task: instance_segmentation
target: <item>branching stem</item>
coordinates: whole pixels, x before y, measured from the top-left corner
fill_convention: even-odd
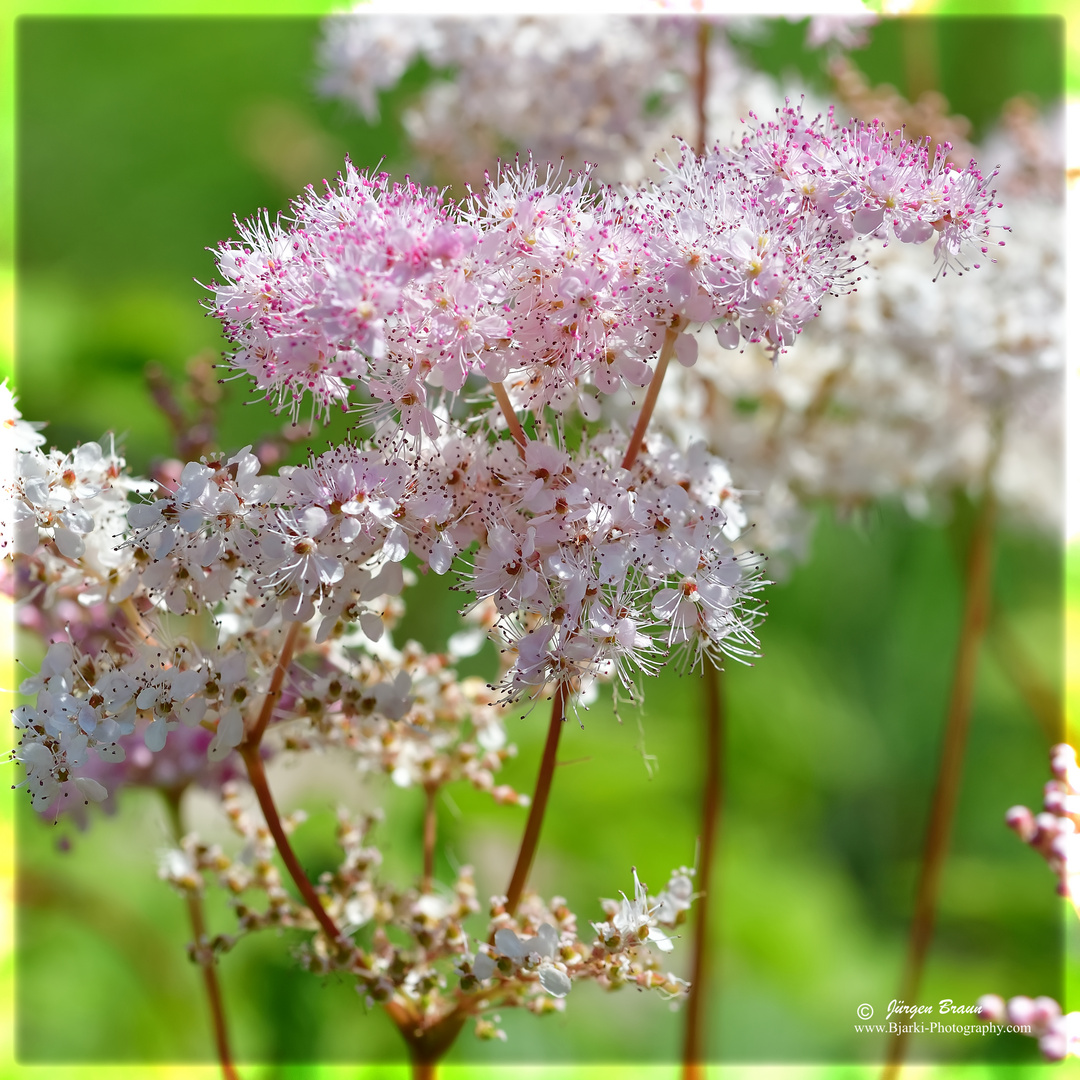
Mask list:
[[[249,778],[278,851],[301,896],[332,943],[336,944],[341,937],[339,930],[325,909],[317,892],[301,866],[290,844],[271,792],[260,752],[260,745],[274,708],[280,696],[288,668],[292,660],[302,623],[298,622],[291,623],[273,672],[269,689],[264,699],[259,713],[238,750],[245,764]]]
[[[290,843],[272,795],[260,751],[261,740],[280,694],[298,640],[301,624],[295,621],[290,627],[271,678],[271,683],[256,720],[249,729],[248,735],[237,749],[245,764],[249,779],[279,855],[302,898],[333,947],[346,942],[336,924],[325,908],[319,895],[300,863]],[[408,1044],[413,1060],[419,1062],[426,1044],[424,1031],[418,1030],[416,1016],[401,1003],[392,1000],[385,1003],[386,1010]]]

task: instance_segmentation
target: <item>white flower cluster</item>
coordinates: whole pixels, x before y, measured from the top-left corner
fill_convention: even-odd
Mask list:
[[[517,748],[507,740],[502,711],[491,688],[477,677],[460,678],[451,666],[448,655],[426,653],[413,641],[397,650],[384,641],[376,659],[331,642],[321,648],[318,669],[297,676],[294,692],[283,696],[275,729],[281,733],[282,747],[291,752],[337,748],[349,754],[362,772],[383,772],[399,787],[421,787],[432,792],[462,780],[504,805],[526,805],[529,799],[507,784],[496,783],[496,775]],[[314,654],[309,650],[306,659],[309,664]]]
[[[244,652],[216,650],[204,655],[186,641],[169,650],[142,643],[130,645],[131,652],[104,651],[96,657],[84,654],[65,641],[50,645],[39,673],[20,684],[20,693],[35,696],[34,703],[18,706],[12,715],[21,740],[14,757],[24,765],[32,804],[39,812],[74,793],[69,784],[85,799],[102,802],[108,793],[99,770],[95,779],[95,762],[122,762],[127,756],[120,739],[133,733],[139,720],[145,746],[151,753],[163,750],[169,730],[184,726],[212,725],[215,732],[205,751],[211,761],[220,760],[243,739],[244,725],[238,702],[244,700],[249,672]]]
[[[33,585],[46,590],[51,601],[61,587],[73,587],[87,606],[101,599],[127,577],[127,559],[117,551],[117,539],[125,527],[129,493],[148,490],[152,485],[135,483],[125,472],[125,463],[110,443],[107,449],[95,442],[85,443],[67,454],[55,449],[45,452],[40,449],[45,440],[38,430],[43,424],[24,421],[6,381],[0,387],[0,457],[4,466],[0,478],[3,514],[0,520],[0,555],[39,556],[43,559]]]
[[[667,430],[702,439],[735,468],[755,528],[755,542],[768,552],[802,552],[810,520],[806,508],[822,498],[846,509],[880,498],[900,498],[915,515],[939,508],[952,491],[981,492],[988,484],[1011,515],[1051,532],[1059,528],[1062,506],[1062,376],[1064,365],[1064,245],[1060,141],[1033,116],[1014,110],[1009,126],[991,142],[1005,163],[998,181],[1009,194],[1010,239],[998,252],[993,273],[981,275],[976,284],[958,274],[930,283],[913,248],[898,243],[871,254],[856,290],[841,304],[827,305],[801,337],[799,346],[774,367],[759,351],[729,357],[703,339],[698,364],[691,370],[674,369],[662,392],[656,418]]]
[[[399,785],[439,786],[462,778],[507,804],[525,801],[511,787],[495,783],[495,774],[514,749],[508,744],[494,696],[480,680],[458,681],[446,657],[426,655],[415,644],[396,651],[382,633],[395,620],[394,600],[403,583],[404,534],[392,520],[378,533],[393,503],[364,485],[371,474],[359,466],[340,500],[318,483],[345,482],[331,460],[320,469],[284,471],[312,502],[278,510],[266,501],[286,490],[284,477],[260,477],[256,459],[246,450],[230,458],[189,464],[174,491],[151,503],[128,503],[129,492],[146,487],[125,475],[122,459],[89,443],[68,455],[40,451],[41,435],[20,417],[9,394],[7,431],[15,466],[3,486],[16,522],[15,555],[28,572],[23,603],[47,610],[74,594],[80,614],[105,604],[122,623],[100,627],[83,648],[73,626],[48,646],[40,671],[19,686],[33,700],[13,712],[20,743],[14,757],[23,765],[33,806],[41,812],[103,801],[115,785],[149,782],[169,786],[199,777],[191,753],[219,763],[242,741],[256,691],[264,690],[285,636],[278,610],[301,620],[311,614],[306,582],[344,578],[344,571],[330,572],[333,554],[358,560],[333,598],[325,588],[319,595],[327,614],[320,640],[300,639],[314,668],[295,668],[290,691],[278,704],[277,726],[292,749],[334,745],[350,752],[364,768],[387,771]],[[200,623],[191,623],[191,637],[169,639],[161,615],[214,611],[217,641],[199,646]],[[300,519],[320,537],[306,553],[295,531]],[[328,508],[321,532],[312,528],[317,493]],[[375,547],[399,560],[370,572]],[[356,657],[356,645],[378,640],[379,656]],[[362,632],[341,637],[354,623]]]
[[[241,588],[257,628],[276,616],[303,623],[320,615],[319,642],[356,620],[371,640],[381,637],[383,623],[372,603],[401,592],[401,563],[410,549],[437,574],[449,570],[455,557],[479,545],[461,584],[480,599],[494,598],[504,639],[518,657],[504,684],[509,698],[540,693],[552,681],[577,690],[582,680],[617,671],[628,689],[634,669],[654,673],[672,645],[688,644],[695,654],[753,651],[753,609],[745,604],[760,585],[729,545],[741,526],[737,499],[724,464],[698,447],[684,455],[655,439],[629,470],[619,466],[620,449],[611,436],[585,441],[576,454],[530,439],[522,448],[456,434],[427,441],[409,462],[391,444],[369,452],[345,444],[277,478],[258,477],[256,458],[246,451],[226,461],[188,464],[176,490],[130,512],[133,560],[147,592],[175,614],[215,604]]]
[[[420,59],[449,78],[435,77],[405,110],[402,120],[417,157],[439,176],[457,182],[479,180],[494,158],[524,147],[541,160],[562,160],[577,170],[590,161],[608,181],[637,182],[650,171],[651,158],[667,144],[672,131],[692,131],[692,88],[697,72],[697,39],[702,22],[695,17],[635,18],[583,15],[572,20],[542,17],[425,19],[376,14],[363,9],[325,19],[319,54],[322,94],[346,101],[372,121],[378,114],[378,92],[395,86],[410,65]],[[720,26],[714,25],[707,44],[711,98],[724,102],[733,120],[751,103],[742,91],[748,78]]]
[[[672,999],[686,994],[689,984],[675,976],[660,972],[650,951],[643,947],[651,942],[663,952],[670,952],[674,944],[661,927],[672,929],[683,922],[695,896],[688,870],[684,867],[672,874],[667,887],[658,897],[650,897],[634,869],[634,900],[603,901],[608,920],[591,924],[596,936],[590,944],[577,937],[576,919],[559,896],[545,906],[534,896],[527,897],[518,915],[513,919],[503,911],[498,897],[492,900],[492,939],[459,964],[463,988],[484,994],[498,993],[504,1006],[514,993],[526,995],[517,1003],[545,1008],[540,991],[555,999],[565,998],[575,981],[590,979],[611,990],[630,983],[644,989],[657,989]]]
[[[14,756],[26,769],[26,784],[35,810],[59,812],[87,800],[102,802],[115,786],[150,783],[167,788],[194,779],[223,780],[205,764],[223,762],[244,737],[254,704],[285,638],[280,625],[259,629],[248,622],[242,633],[225,635],[221,644],[203,651],[190,640],[179,640],[168,650],[150,641],[126,640],[91,656],[64,640],[50,645],[39,673],[21,683],[20,692],[35,698],[13,712],[21,742]],[[400,651],[384,640],[378,658],[360,655],[337,640],[321,644],[301,637],[305,664],[293,666],[289,691],[278,700],[273,729],[277,749],[294,752],[336,748],[354,759],[361,770],[384,772],[400,787],[421,786],[433,791],[462,780],[507,805],[528,802],[509,785],[496,783],[496,774],[516,749],[508,742],[494,693],[479,679],[458,680],[446,656],[427,654],[412,642]],[[149,612],[140,622],[145,631],[155,624]],[[223,619],[239,626],[241,617],[234,612]]]

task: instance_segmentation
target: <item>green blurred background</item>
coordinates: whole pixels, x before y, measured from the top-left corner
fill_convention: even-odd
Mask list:
[[[150,361],[179,376],[192,354],[222,348],[217,326],[198,307],[214,267],[207,248],[232,235],[232,216],[282,209],[303,184],[334,175],[347,151],[358,166],[408,167],[394,118],[428,73],[417,69],[385,101],[376,128],[312,94],[314,19],[29,19],[18,22],[17,382],[25,415],[50,420],[49,438],[60,446],[118,431],[137,471],[170,448],[167,431],[142,382]],[[859,1002],[881,1009],[895,995],[959,618],[961,554],[971,512],[960,502],[950,524],[914,523],[894,506],[872,507],[856,521],[838,522],[822,507],[811,560],[770,593],[760,662],[728,674],[730,720],[722,861],[714,938],[722,942],[712,1021],[724,1061],[835,1064],[877,1059],[882,1047],[852,1031]],[[166,841],[164,820],[151,796],[130,793],[117,816],[75,836],[70,853],[18,803],[20,882],[16,1047],[20,1062],[208,1061],[203,999],[182,947],[188,935],[181,902],[154,878],[154,854]],[[1006,674],[993,641],[982,654],[965,783],[923,1000],[973,1001],[983,992],[1061,994],[1060,914],[1048,870],[1000,824],[1006,806],[1039,802],[1049,740]],[[632,713],[621,727],[601,703],[567,730],[534,885],[565,894],[582,922],[599,915],[596,898],[629,888],[631,864],[655,890],[673,866],[693,860],[701,760],[696,679],[667,676],[649,687],[642,734]],[[295,970],[287,938],[247,939],[220,967],[240,1060],[310,1062],[392,1060],[401,1055],[396,1035],[344,982],[319,980]],[[565,1017],[503,1016],[511,1041],[487,1047],[465,1033],[450,1060],[477,1062],[673,1062],[681,1020],[652,995],[572,992]],[[1064,74],[1059,20],[932,20],[927,29],[936,44],[943,93],[985,133],[1005,99],[1025,90],[1047,105],[1060,95]],[[1045,683],[1061,691],[1062,552],[1057,539],[1002,529],[994,557],[997,617]],[[457,789],[440,809],[444,880],[453,860],[476,863],[481,894],[502,890],[524,816]],[[802,52],[803,26],[777,22],[769,39],[745,46],[756,64],[824,85],[821,55]],[[911,1056],[934,1061],[1036,1062],[1032,1039],[915,1041]],[[390,790],[384,840],[390,872],[416,873],[421,796]],[[296,841],[309,870],[331,866],[330,813],[338,799],[371,800],[342,779],[339,791],[318,794]],[[871,78],[905,88],[904,39],[912,27],[882,24],[854,59]],[[438,580],[424,579],[403,632],[439,648],[456,619]],[[234,449],[279,423],[262,405],[244,406],[245,386],[230,383],[222,442]],[[545,724],[538,714],[510,724],[522,752],[506,779],[530,789]],[[228,932],[231,916],[219,904],[212,925]],[[649,777],[641,740],[658,765]]]

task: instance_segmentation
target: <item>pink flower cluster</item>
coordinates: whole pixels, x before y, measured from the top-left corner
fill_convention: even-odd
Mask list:
[[[792,199],[817,208],[825,217],[834,219],[841,234],[873,236],[884,242],[891,236],[904,243],[922,243],[938,233],[934,256],[947,266],[962,266],[958,259],[966,246],[975,245],[981,254],[988,254],[992,210],[1000,205],[986,185],[997,173],[984,177],[974,160],[962,170],[948,160],[949,144],[945,143],[934,157],[930,138],[914,142],[874,121],[853,123],[852,128],[838,126],[831,112],[807,122],[799,108],[778,109],[776,120],[762,123],[743,137],[742,156],[752,173],[766,182],[760,196],[792,206]]]
[[[392,185],[386,173],[370,178],[348,165],[336,188],[319,197],[311,190],[294,204],[294,226],[286,231],[265,216],[237,225],[242,242],[221,245],[217,264],[227,283],[216,287],[214,310],[239,348],[232,362],[254,377],[256,385],[295,405],[308,391],[325,406],[347,398],[347,380],[363,380],[367,373],[367,360],[385,356],[387,320],[401,313],[410,293],[423,294],[425,284],[459,263],[465,250],[475,245],[476,238],[452,219],[437,194],[410,183]]]
[[[262,217],[239,227],[241,239],[220,246],[213,308],[236,347],[231,363],[294,414],[306,392],[324,412],[361,384],[410,436],[435,436],[437,397],[458,395],[471,374],[508,386],[518,407],[567,409],[576,403],[588,417],[598,414],[593,396],[649,382],[649,360],[671,326],[713,323],[724,346],[762,340],[775,350],[789,346],[829,293],[849,288],[860,262],[850,249],[856,236],[921,243],[937,234],[936,257],[957,266],[965,245],[987,252],[994,195],[974,163],[962,171],[876,123],[839,127],[831,116],[810,118],[790,104],[748,132],[740,148],[716,148],[701,158],[686,148],[658,181],[623,195],[591,183],[588,174],[563,176],[528,161],[502,167],[478,194],[454,206],[437,192],[361,174],[352,167],[320,196],[311,187],[282,222]],[[694,363],[694,341],[684,337],[676,354],[683,363]]]
[[[1035,816],[1025,806],[1015,806],[1006,811],[1005,822],[1027,843],[1044,856],[1058,878],[1058,892],[1076,904],[1078,896],[1074,882],[1077,872],[1079,853],[1077,827],[1080,823],[1080,767],[1073,747],[1062,742],[1051,749],[1051,770],[1056,778],[1046,783],[1044,791],[1044,811]],[[1024,996],[1015,996],[1006,1003],[998,994],[986,994],[978,1000],[980,1015],[997,1023],[1016,1025],[1038,1039],[1041,1052],[1048,1061],[1060,1061],[1067,1057],[1080,1055],[1080,1011],[1064,1015],[1056,1000],[1045,996],[1034,999]]]

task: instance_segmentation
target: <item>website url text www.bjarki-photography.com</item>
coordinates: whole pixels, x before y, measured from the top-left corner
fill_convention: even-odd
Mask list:
[[[854,1025],[857,1033],[901,1035],[906,1034],[977,1035],[990,1036],[1011,1033],[1032,1034],[1032,1025],[1003,1024],[981,1017],[979,1005],[961,1005],[946,997],[935,1004],[912,1005],[897,999],[890,1001],[883,1018],[875,1020],[875,1008],[869,1003],[861,1003],[855,1011],[859,1021]]]

